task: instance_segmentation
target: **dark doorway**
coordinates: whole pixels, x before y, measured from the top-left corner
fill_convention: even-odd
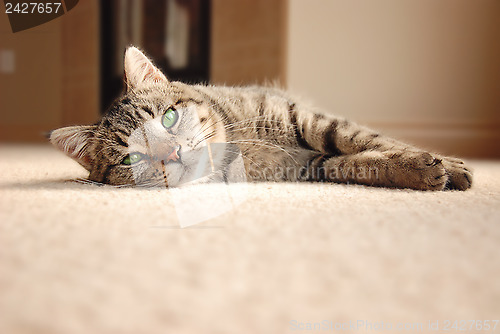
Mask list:
[[[101,110],[105,111],[123,90],[123,55],[127,46],[134,45],[142,49],[167,76],[171,80],[189,83],[209,82],[209,74],[210,0],[146,0],[142,1],[128,0],[111,0],[100,2],[101,40]]]

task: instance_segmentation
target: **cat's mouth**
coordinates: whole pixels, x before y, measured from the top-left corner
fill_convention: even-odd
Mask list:
[[[223,173],[236,158],[240,152],[237,146],[233,144],[223,143],[211,143],[213,144],[191,150],[183,151],[177,151],[178,159],[174,162],[180,162],[183,169],[182,174],[179,179],[179,183],[187,183],[208,177],[211,175]],[[172,167],[178,164],[176,163],[172,163]],[[175,151],[170,154],[174,155]]]

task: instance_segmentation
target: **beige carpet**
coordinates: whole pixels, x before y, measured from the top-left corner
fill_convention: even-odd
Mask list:
[[[380,326],[393,326],[392,332],[438,333],[427,326],[430,320],[442,330],[446,320],[494,320],[500,318],[500,162],[472,161],[476,184],[467,192],[421,192],[329,184],[254,184],[247,186],[247,199],[234,210],[200,224],[184,229],[179,228],[174,205],[176,193],[165,189],[116,189],[66,181],[72,178],[86,176],[81,167],[48,146],[3,146],[0,151],[0,333],[62,333],[214,333],[381,332]],[[194,197],[211,192],[210,187],[196,186],[191,189]],[[234,185],[230,191],[242,191],[242,185]],[[301,329],[316,326],[311,332]]]

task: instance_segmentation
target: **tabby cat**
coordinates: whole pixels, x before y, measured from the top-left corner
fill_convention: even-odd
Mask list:
[[[242,157],[246,179],[253,181],[325,181],[422,190],[465,189],[471,188],[472,174],[461,160],[428,152],[387,137],[342,118],[318,112],[278,89],[265,87],[233,87],[193,85],[169,81],[139,49],[131,47],[126,50],[124,59],[126,90],[96,125],[64,127],[53,131],[50,136],[51,142],[89,171],[89,180],[112,185],[178,186],[194,179],[194,171],[199,170],[200,154],[221,143],[225,153],[218,164],[211,161],[211,171],[223,175],[236,156]]]

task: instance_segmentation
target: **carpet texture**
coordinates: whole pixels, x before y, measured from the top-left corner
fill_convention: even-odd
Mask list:
[[[236,200],[235,209],[202,223],[183,229],[178,224],[179,198],[191,199],[193,211],[199,209],[193,198],[214,199],[214,187],[194,186],[182,193],[164,189],[111,188],[68,181],[86,174],[80,166],[48,146],[2,145],[0,151],[0,333],[65,333],[217,333],[380,332],[376,326],[393,326],[392,332],[437,333],[428,326],[430,320],[442,330],[446,320],[494,320],[500,317],[500,162],[471,161],[476,176],[473,188],[465,192],[424,192],[332,184],[254,184],[229,186],[231,194],[247,194]]]

